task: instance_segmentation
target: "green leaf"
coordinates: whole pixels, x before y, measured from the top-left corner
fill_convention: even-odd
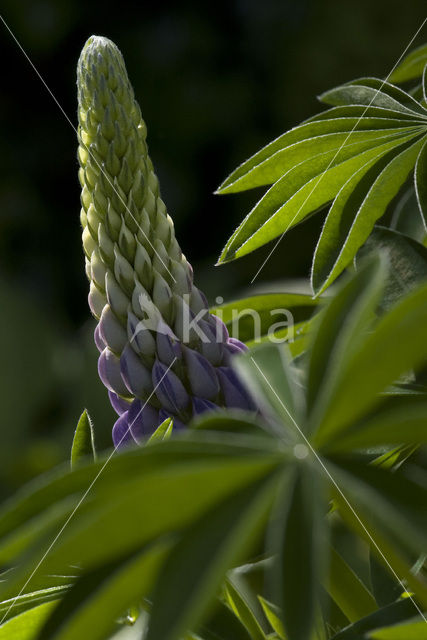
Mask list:
[[[374,612],[377,608],[375,599],[356,574],[347,564],[332,546],[329,551],[330,557],[329,575],[325,587],[332,598],[351,623],[354,622]]]
[[[0,508],[0,564],[7,564],[13,554],[28,546],[36,532],[50,523],[54,525],[77,504],[78,500],[84,493],[97,476],[101,473],[102,481],[97,483],[97,492],[105,492],[106,496],[111,489],[116,488],[125,476],[128,480],[140,476],[142,467],[147,471],[162,464],[177,464],[189,459],[198,460],[217,458],[227,454],[228,446],[221,443],[215,444],[211,437],[201,434],[191,434],[192,443],[172,441],[165,446],[148,451],[144,448],[128,450],[120,455],[106,456],[96,463],[88,463],[73,470],[70,474],[68,465],[64,465],[36,479],[23,488]],[[210,442],[206,447],[205,437]]]
[[[175,439],[124,453],[111,459],[103,472],[108,477],[109,467],[122,469],[116,486],[103,487],[103,474],[98,481],[97,490],[86,497],[42,563],[43,573],[58,572],[62,567],[79,562],[86,570],[118,557],[171,531],[181,530],[216,502],[258,478],[263,477],[283,462],[284,454],[278,452],[275,443],[266,438],[252,440],[250,435],[241,436],[192,431],[181,440]],[[44,549],[50,548],[53,537],[41,530],[26,553],[16,559],[18,566],[9,576],[7,583],[0,584],[0,597],[8,597],[18,592],[40,561]],[[127,469],[132,470],[132,462],[139,461],[138,474],[127,476]],[[245,454],[238,442],[252,443]],[[50,488],[50,498],[54,500],[56,485],[54,481]],[[34,589],[38,579],[37,574],[29,585]],[[74,508],[81,499],[79,494],[74,503]]]
[[[424,69],[422,79],[422,96],[421,98],[427,106],[427,63]]]
[[[281,602],[284,627],[287,634],[293,640],[308,640],[314,627],[319,595],[319,580],[323,573],[325,558],[325,543],[324,518],[325,508],[321,494],[321,484],[318,474],[302,461],[299,467],[295,469],[292,480],[285,483],[277,504],[277,512],[272,519],[270,537],[272,550],[278,550],[278,559],[274,562],[272,579],[277,596],[277,601]]]
[[[420,212],[415,190],[411,184],[405,189],[397,200],[396,205],[393,209],[392,218],[390,222],[390,228],[405,235],[410,237],[425,246],[425,242],[427,235],[423,220]]]
[[[96,460],[96,455],[93,426],[89,414],[85,408],[78,422],[76,430],[74,435],[71,453],[71,467],[74,468],[81,460],[87,456],[91,456],[93,460]]]
[[[67,593],[71,586],[71,583],[66,584],[63,576],[59,576],[64,584],[49,587],[36,591],[19,595],[0,603],[0,619],[3,622],[39,605],[53,600],[57,600],[62,596]]]
[[[331,640],[366,640],[366,633],[380,627],[412,618],[416,610],[413,604],[409,599],[405,599],[387,606],[353,624],[334,635]]]
[[[391,133],[395,130],[410,126],[414,119],[412,114],[374,107],[370,107],[367,111],[357,106],[351,109],[335,108],[314,116],[298,126],[283,134],[256,153],[243,163],[221,184],[216,193],[223,194],[236,192],[266,184],[270,184],[281,175],[286,164],[285,157],[282,152],[289,147],[295,147],[298,143],[338,134],[345,134],[343,142],[350,132],[358,134],[350,139],[350,143],[358,137],[363,139],[363,135],[366,131],[366,139],[375,138],[373,131],[378,131],[380,135],[387,131]],[[322,144],[320,139],[316,144]]]
[[[235,493],[229,498],[218,504],[185,532],[181,540],[172,551],[162,572],[153,594],[153,605],[149,628],[146,640],[177,640],[186,631],[197,626],[211,604],[226,572],[250,548],[262,529],[274,498],[277,480],[274,475]]]
[[[342,452],[388,445],[409,444],[420,444],[427,443],[427,400],[422,397],[416,402],[412,397],[398,403],[386,402],[366,418],[361,420],[334,436],[327,445],[327,449]]]
[[[401,127],[388,127],[386,122],[382,123],[384,127],[371,130],[367,130],[363,126],[352,131],[343,129],[346,124],[338,121],[321,120],[321,123],[314,122],[307,124],[303,124],[285,134],[250,159],[228,178],[218,190],[219,194],[230,193],[244,190],[273,183],[296,165],[305,160],[311,155],[317,155],[329,152],[336,152],[344,145],[351,151],[356,152],[361,148],[369,148],[378,144],[385,138],[393,134],[404,133],[408,131],[407,123],[401,123]]]
[[[412,133],[400,134],[395,137],[391,136],[380,144],[364,150],[353,146],[343,147],[339,154],[332,152],[309,156],[306,160],[290,170],[272,186],[240,225],[227,243],[220,257],[220,263],[243,256],[289,230],[307,216],[322,207],[335,197],[341,188],[354,173],[362,166],[375,158],[379,159],[397,146],[412,139],[418,132],[413,129]]]
[[[369,559],[370,565],[370,577],[374,596],[379,606],[385,606],[399,599],[402,593],[402,587],[396,579],[390,572],[388,568],[378,561],[371,548],[370,551]]]
[[[34,640],[45,621],[57,604],[55,600],[54,602],[45,603],[31,609],[11,619],[4,624],[0,626],[0,640]]]
[[[427,139],[423,147],[420,152],[415,167],[415,188],[418,204],[425,228],[427,229]]]
[[[357,255],[355,266],[359,267],[361,261],[368,256],[383,252],[387,257],[389,265],[381,307],[382,310],[387,310],[392,306],[402,297],[407,294],[427,279],[427,248],[420,243],[401,233],[381,226],[376,226],[368,239]]]
[[[363,345],[348,357],[339,379],[335,384],[328,397],[324,396],[321,404],[314,408],[312,417],[313,421],[321,425],[314,437],[315,446],[323,446],[340,432],[359,419],[369,410],[381,401],[379,394],[391,383],[410,370],[419,368],[427,359],[427,286],[423,285],[404,298],[379,320],[374,331],[365,338]],[[353,401],[357,396],[357,404]]]
[[[382,107],[390,109],[397,112],[401,112],[415,116],[427,117],[427,112],[423,108],[412,96],[400,89],[384,81],[374,78],[360,78],[325,92],[318,98],[324,102],[335,106],[350,105],[365,105]]]
[[[423,576],[414,574],[412,570],[413,558],[419,556],[427,547],[427,516],[425,509],[427,490],[419,484],[400,473],[396,473],[379,467],[335,458],[332,464],[327,464],[330,473],[334,480],[332,491],[334,499],[345,522],[370,544],[373,552],[381,562],[385,563],[398,582],[405,581],[422,607],[427,605],[427,584]]]
[[[268,342],[259,346],[235,359],[233,364],[259,406],[270,416],[273,409],[289,433],[294,435],[300,441],[299,421],[303,402],[301,391],[296,382],[295,370],[293,369],[284,346],[279,346]],[[283,436],[283,426],[281,430]]]
[[[357,274],[347,279],[342,285],[339,291],[328,303],[319,316],[311,337],[311,348],[309,352],[307,390],[307,403],[308,413],[313,412],[316,405],[320,406],[326,401],[337,382],[349,356],[357,350],[364,338],[365,333],[372,323],[374,317],[374,313],[382,292],[385,269],[384,261],[375,256],[363,265]]]
[[[315,300],[310,295],[283,293],[272,293],[252,296],[227,303],[211,309],[210,311],[219,317],[226,325],[231,335],[245,342],[250,340],[254,340],[271,332],[272,326],[277,331],[278,327],[274,327],[277,323],[285,323],[285,330],[293,337],[293,326],[289,320],[296,324],[309,318],[319,304],[319,300]]]
[[[425,640],[426,636],[426,619],[418,619],[414,621],[387,627],[370,633],[368,637],[374,640]]]
[[[269,425],[265,424],[262,418],[258,416],[254,416],[253,412],[247,412],[236,409],[214,410],[216,411],[205,412],[194,418],[190,428],[241,434],[246,433],[256,437],[271,437],[274,433]]]
[[[258,596],[264,612],[269,623],[274,631],[282,640],[286,640],[286,636],[282,621],[281,619],[282,615],[280,609],[278,607],[261,596]]]
[[[425,124],[425,119],[420,115],[415,118],[412,114],[383,107],[358,105],[341,106],[335,107],[312,117],[306,122],[311,122],[334,118],[356,118],[364,123],[366,118],[377,120],[384,120],[384,126],[403,126],[407,123],[417,124]]]
[[[199,633],[203,635],[203,640],[252,640],[250,633],[239,619],[227,604],[217,598],[214,612],[207,621],[198,628],[197,640],[199,637]]]
[[[413,50],[405,57],[391,74],[389,77],[389,81],[400,83],[420,77],[427,62],[427,44],[424,44]]]
[[[228,578],[225,585],[225,594],[230,606],[245,626],[249,631],[253,640],[266,640],[266,636],[263,630],[249,604],[245,598],[243,593],[237,589],[235,584]]]
[[[90,629],[90,640],[104,640],[114,628],[116,620],[133,604],[142,600],[151,590],[153,583],[171,545],[171,540],[165,540],[114,563],[88,573],[82,577],[63,599],[46,622],[37,637],[38,640],[74,640],[78,638],[86,638]]]
[[[173,420],[170,418],[168,418],[159,425],[155,431],[150,437],[147,442],[147,444],[151,444],[154,442],[165,440],[168,440],[172,434],[173,428]]]
[[[232,569],[227,575],[227,581],[232,584],[234,588],[239,594],[249,608],[264,633],[268,632],[269,628],[258,595],[264,591],[266,575],[266,571],[271,567],[272,559],[270,556]]]
[[[312,274],[312,286],[317,295],[323,292],[351,262],[358,250],[369,236],[377,219],[383,215],[388,205],[398,192],[413,168],[424,138],[414,141],[410,141],[396,147],[390,152],[379,159],[373,159],[356,172],[341,189],[330,209],[315,252]]]

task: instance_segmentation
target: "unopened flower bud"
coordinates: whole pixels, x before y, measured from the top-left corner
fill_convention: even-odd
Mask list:
[[[206,297],[193,283],[193,271],[182,252],[176,239],[173,222],[160,195],[159,184],[148,153],[146,138],[147,130],[128,78],[121,54],[111,40],[93,35],[84,46],[78,65],[78,129],[81,194],[81,219],[87,275],[90,281],[89,306],[99,324],[95,332],[95,341],[100,353],[98,368],[101,379],[109,390],[110,400],[119,417],[113,428],[113,440],[116,446],[142,440],[151,433],[168,417],[174,418],[174,428],[184,427],[197,413],[225,406],[253,409],[253,404],[236,375],[229,367],[231,358],[245,348],[240,342],[230,339],[224,323],[209,312]]]

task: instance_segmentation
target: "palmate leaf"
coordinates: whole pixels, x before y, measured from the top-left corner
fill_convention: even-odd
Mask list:
[[[214,612],[205,623],[201,624],[197,631],[196,640],[202,639],[203,640],[254,640],[246,627],[240,619],[228,605],[218,597],[213,606],[215,607]],[[187,635],[184,639],[187,640]]]
[[[384,260],[379,260],[377,255],[373,260],[368,261],[360,270],[357,276],[343,283],[339,295],[333,297],[318,318],[317,325],[312,333],[311,348],[309,352],[307,384],[307,403],[308,413],[312,412],[314,405],[322,402],[321,396],[329,393],[347,360],[349,355],[359,347],[367,327],[373,319],[376,306],[379,302],[383,287],[383,282],[386,272]]]
[[[55,600],[54,602],[45,603],[30,609],[11,619],[0,627],[0,640],[34,640],[48,617],[49,617],[57,604]]]
[[[348,525],[369,541],[368,530],[397,574],[408,581],[412,589],[423,602],[427,595],[426,586],[421,576],[414,576],[411,570],[414,555],[427,548],[427,539],[424,533],[427,523],[420,520],[427,497],[426,489],[394,475],[390,467],[368,470],[368,479],[363,476],[367,463],[354,466],[350,455],[354,450],[369,447],[372,429],[376,445],[390,445],[405,441],[405,430],[411,442],[416,441],[422,427],[424,431],[418,441],[425,439],[425,402],[421,397],[416,406],[412,397],[401,398],[401,411],[392,396],[379,395],[400,373],[427,359],[427,351],[418,344],[426,344],[426,311],[427,289],[425,285],[412,292],[396,305],[379,321],[375,317],[374,311],[381,297],[385,272],[383,260],[368,263],[341,287],[339,293],[329,301],[319,315],[305,363],[313,372],[308,376],[311,401],[306,402],[309,411],[295,414],[299,428],[287,429],[289,435],[302,442],[301,431],[311,438],[312,446],[322,446],[317,455],[335,451],[333,462],[324,457],[324,464],[331,474],[327,479],[332,486],[336,501]],[[273,357],[273,351],[281,352],[279,347],[265,345],[240,359],[236,364],[251,389],[258,389],[260,406],[271,403],[286,425],[286,415],[292,412],[294,397],[290,392],[293,374],[282,354]],[[323,414],[315,413],[327,397],[331,410],[335,410],[335,392],[343,382],[347,399],[340,411],[336,429],[323,432],[324,441],[317,441],[316,425]],[[332,476],[361,517],[364,529],[332,482]],[[317,463],[318,481],[325,478],[324,469]],[[360,370],[356,375],[349,363],[360,361]],[[358,436],[358,441],[347,447],[344,439]],[[392,400],[388,415],[381,418],[381,412]],[[375,606],[373,599],[366,593],[370,608]],[[370,428],[363,429],[363,420],[370,420]],[[286,503],[282,500],[283,514],[288,513]],[[372,346],[378,342],[381,348],[377,353]],[[401,424],[394,427],[393,419],[397,421],[402,417]],[[386,431],[386,423],[390,426],[391,436]],[[411,412],[405,412],[411,402]],[[379,407],[373,411],[373,406],[379,403]],[[291,612],[297,615],[295,607]]]
[[[91,640],[104,640],[114,628],[116,620],[133,604],[141,601],[151,591],[154,579],[170,548],[172,541],[167,539],[118,561],[88,573],[79,580],[58,605],[39,632],[36,640],[73,640],[90,636]]]
[[[290,362],[289,355],[283,347],[279,349],[269,342],[254,349],[246,355],[235,360],[235,367],[251,392],[257,403],[267,415],[280,417],[278,431],[282,436],[289,435],[300,438],[298,427],[303,410],[303,400],[302,392],[296,383],[294,371]]]
[[[410,127],[407,132],[388,136],[363,149],[345,146],[339,151],[316,154],[313,148],[304,161],[290,169],[272,186],[249,214],[231,237],[221,255],[219,262],[222,263],[247,254],[295,226],[306,217],[331,201],[351,176],[362,166],[374,158],[379,158],[402,142],[408,141],[422,132],[417,128]]]
[[[60,467],[23,488],[13,499],[5,504],[0,511],[0,563],[7,566],[42,535],[48,537],[50,530],[52,539],[93,481],[101,473],[102,482],[96,482],[96,491],[101,501],[104,496],[106,502],[118,489],[120,493],[120,485],[125,475],[128,482],[139,481],[142,467],[145,473],[149,473],[163,464],[171,467],[176,464],[181,465],[188,461],[212,460],[227,454],[222,442],[213,443],[212,437],[203,435],[194,435],[192,443],[170,442],[167,446],[152,448],[149,454],[146,449],[131,450],[120,456],[114,456],[106,465],[104,460],[91,464],[84,465],[69,473],[68,466]],[[211,439],[210,447],[206,447],[200,440],[204,441],[206,437]],[[85,502],[90,501],[90,492]],[[30,590],[36,587],[29,584]]]
[[[427,281],[427,248],[419,242],[406,235],[397,231],[380,226],[375,226],[370,236],[364,246],[358,253],[356,259],[356,266],[359,267],[361,262],[369,256],[376,255],[381,251],[386,255],[389,265],[383,295],[380,306],[383,311],[388,309],[402,297],[424,281]]]
[[[58,600],[68,592],[72,585],[72,583],[66,583],[63,579],[63,584],[47,587],[43,589],[29,593],[23,594],[0,603],[0,620],[2,620],[2,624],[8,620],[30,609],[32,609],[40,605],[54,600]]]
[[[265,617],[259,615],[262,611],[260,604],[249,590],[230,572],[225,583],[225,597],[230,606],[238,617],[249,631],[253,640],[267,640],[266,633],[263,628],[265,625]]]
[[[386,81],[371,77],[366,77],[357,79],[325,92],[319,96],[319,100],[326,103],[334,106],[351,105],[364,105],[381,107],[401,112],[413,117],[419,115],[425,117],[425,110],[422,105],[408,93]]]
[[[314,436],[315,446],[321,446],[350,424],[355,422],[382,400],[378,394],[401,375],[412,369],[416,369],[427,360],[427,286],[423,285],[412,292],[389,311],[378,323],[374,331],[367,336],[362,346],[349,357],[340,371],[340,377],[333,380],[333,371],[328,375],[333,381],[324,390],[312,412],[311,420],[313,424],[313,430],[317,430]],[[348,411],[348,406],[352,406],[352,412]],[[357,396],[357,403],[352,402]]]
[[[387,206],[398,192],[412,169],[425,139],[422,137],[396,147],[379,160],[375,159],[367,163],[353,175],[351,179],[342,187],[330,209],[317,246],[313,262],[312,277],[313,292],[320,294],[337,278],[353,259],[358,250],[369,236],[377,219],[382,216]]]
[[[246,487],[218,505],[194,524],[172,551],[162,572],[153,594],[153,607],[147,636],[147,640],[176,640],[189,628],[197,624],[211,602],[212,596],[219,588],[228,568],[249,549],[263,528],[276,492],[277,480],[270,477],[254,486]]]
[[[281,640],[286,640],[285,630],[284,629],[282,619],[282,615],[281,611],[278,607],[261,596],[259,596],[259,599],[266,617],[273,630]]]
[[[206,432],[194,432],[191,436],[193,444],[172,440],[120,455],[108,462],[112,468],[120,466],[122,471],[119,486],[103,491],[101,477],[96,492],[82,504],[43,563],[43,573],[56,572],[71,562],[79,562],[87,570],[113,560],[146,544],[167,532],[180,530],[211,505],[246,484],[266,475],[283,459],[283,453],[273,452],[267,438],[254,440],[252,451],[245,449],[251,438],[246,435],[243,439],[246,444],[244,448],[236,447],[239,438],[235,435],[229,438],[231,449],[224,443],[225,437]],[[41,550],[47,548],[53,537],[41,528],[27,552],[13,560],[19,565],[16,570],[10,572],[7,582],[0,585],[0,598],[12,597],[18,592],[40,560]],[[140,461],[138,477],[128,477],[126,461],[131,463],[133,455]],[[50,500],[54,499],[57,484],[53,481],[50,485]],[[195,455],[194,441],[205,444],[197,447],[200,453]],[[205,457],[209,448],[214,457],[209,460]],[[29,586],[33,588],[37,583],[36,575]],[[269,448],[271,453],[264,457],[265,453]],[[172,451],[176,457],[173,463]]]
[[[291,228],[330,202],[334,201],[318,244],[313,266],[312,279],[313,291],[318,294],[328,287],[347,266],[368,237],[377,219],[381,217],[413,169],[417,164],[416,181],[419,193],[420,209],[424,204],[425,163],[423,159],[427,130],[427,112],[423,105],[408,93],[389,83],[373,78],[361,78],[324,93],[320,99],[335,106],[280,137],[240,166],[218,189],[218,193],[230,193],[266,184],[275,183],[255,206],[228,241],[219,259],[221,263],[243,256],[285,233]]]
[[[232,336],[246,342],[251,341],[267,334],[275,324],[285,321],[284,311],[292,314],[293,323],[297,324],[310,318],[321,302],[308,295],[291,293],[266,293],[252,296],[233,301],[211,308],[210,311],[220,317],[226,325]]]
[[[427,399],[421,397],[419,401],[409,397],[396,404],[390,399],[385,400],[379,409],[375,410],[372,415],[357,422],[339,434],[335,434],[328,444],[328,450],[333,451],[349,452],[363,448],[380,446],[386,444],[390,446],[401,443],[408,444],[427,444]]]
[[[359,105],[348,107],[337,107],[312,117],[274,140],[238,167],[221,185],[217,190],[218,194],[232,193],[273,183],[283,174],[288,165],[286,159],[287,149],[294,153],[310,144],[312,145],[319,139],[319,152],[332,141],[338,141],[338,146],[343,143],[350,132],[356,133],[356,137],[348,139],[348,143],[367,141],[400,132],[407,128],[424,122],[422,117],[416,118],[407,112],[373,106],[363,110]]]
[[[335,119],[310,122],[301,125],[285,134],[262,150],[250,159],[228,178],[217,190],[218,194],[232,193],[273,183],[293,167],[306,159],[308,155],[335,152],[346,142],[350,132],[357,123],[357,119],[348,118]],[[404,134],[415,123],[402,120],[392,119],[389,127],[386,119],[369,120],[369,125],[366,121],[354,131],[348,143],[350,153],[356,153],[364,149],[379,144],[382,139],[392,135]],[[405,111],[404,116],[410,115]]]
[[[250,347],[254,347],[261,343],[270,341],[287,342],[291,353],[294,358],[305,350],[307,342],[306,337],[310,329],[312,316],[316,313],[323,300],[308,295],[295,293],[266,293],[252,296],[233,301],[211,308],[211,312],[219,316],[225,323],[230,335],[243,341]]]
[[[335,549],[331,547],[329,551],[330,560],[329,573],[326,585],[326,589],[332,598],[351,623],[354,622],[374,612],[377,608],[375,601],[372,595],[363,583]]]
[[[244,593],[236,587],[233,581],[228,578],[225,584],[225,596],[230,606],[249,631],[253,640],[267,640],[266,634],[263,629],[255,613],[246,598]]]
[[[425,505],[427,498],[426,488],[402,475],[392,473],[379,467],[375,467],[348,460],[336,460],[327,462],[329,471],[334,479],[333,495],[340,513],[347,525],[368,542],[377,558],[386,565],[398,581],[405,581],[408,590],[416,594],[416,600],[422,608],[427,608],[427,583],[423,575],[413,573],[412,568],[414,558],[427,549],[427,545]],[[412,602],[413,614],[418,613],[414,603]]]
[[[427,228],[427,156],[427,141],[426,141],[417,159],[415,167],[415,190],[419,207],[426,230]]]
[[[380,629],[369,633],[368,637],[373,640],[424,640],[426,636],[426,627],[427,623],[425,619],[418,618],[412,621],[402,623]]]
[[[424,242],[427,236],[427,232],[420,212],[415,190],[409,182],[408,186],[402,192],[396,200],[396,204],[392,210],[392,215],[389,228],[411,238],[424,245]]]
[[[422,76],[425,67],[427,63],[427,44],[423,44],[409,53],[399,64],[389,77],[389,81],[399,83],[414,79]]]
[[[409,599],[405,599],[384,607],[370,615],[351,625],[334,635],[330,640],[366,640],[370,631],[377,629],[386,625],[390,625],[413,618],[415,610],[413,603]],[[406,637],[403,637],[398,640],[406,640]]]
[[[283,495],[278,499],[276,518],[272,518],[270,541],[272,550],[278,550],[278,559],[274,562],[272,580],[280,599],[286,635],[294,640],[305,640],[310,637],[314,626],[319,594],[319,580],[322,573],[322,564],[326,565],[326,533],[324,525],[325,507],[322,500],[322,487],[318,475],[312,470],[310,465],[304,460],[285,478]]]
[[[370,550],[369,559],[369,570],[370,580],[374,597],[379,606],[385,606],[398,600],[402,594],[402,587],[401,585],[392,574],[388,568],[378,561],[371,548]]]
[[[337,118],[351,118],[356,117],[356,121],[364,122],[364,117],[373,118],[378,118],[385,119],[384,125],[388,124],[389,121],[393,121],[397,119],[401,124],[398,126],[411,126],[407,123],[417,123],[421,125],[425,124],[425,118],[414,119],[411,115],[401,111],[397,113],[392,109],[383,107],[379,107],[372,105],[368,106],[358,105],[346,105],[334,107],[310,118],[307,122],[321,121],[332,117]]]

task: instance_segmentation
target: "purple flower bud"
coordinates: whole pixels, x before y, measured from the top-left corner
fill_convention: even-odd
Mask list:
[[[148,370],[142,363],[142,362],[129,343],[124,350],[120,358],[121,372],[122,376],[127,388],[134,396],[145,399],[153,390],[150,372]]]
[[[177,337],[169,326],[165,322],[160,321],[157,327],[156,340],[157,352],[157,356],[162,363],[168,366],[171,365],[174,360],[182,357],[181,345]]]
[[[156,350],[156,343],[151,333],[145,325],[143,321],[138,318],[133,312],[129,310],[128,314],[127,327],[128,339],[134,350],[139,353],[148,356],[154,355]]]
[[[201,320],[199,324],[204,336],[200,344],[200,348],[203,355],[215,366],[217,366],[221,364],[223,356],[223,344],[220,337],[219,341],[216,330],[216,326],[210,323],[205,320]]]
[[[206,315],[208,315],[208,308],[209,306],[205,294],[196,287],[194,285],[190,297],[190,306],[192,311],[196,314],[203,310],[206,310]]]
[[[241,341],[235,338],[231,337],[228,338],[228,343],[229,345],[233,345],[239,348],[241,351],[246,352],[248,351],[248,347]]]
[[[220,318],[214,314],[209,314],[209,321],[215,328],[216,333],[217,337],[217,341],[225,342],[229,339],[229,334],[226,326]]]
[[[157,410],[149,404],[138,399],[135,399],[132,404],[128,412],[128,425],[134,440],[139,444],[148,436],[152,435],[156,429],[159,423],[159,415]]]
[[[97,349],[98,347],[99,352],[102,352],[106,346],[100,335],[100,332],[99,325],[97,325],[94,332],[94,339]]]
[[[108,393],[111,404],[113,408],[119,416],[128,411],[131,405],[129,401],[125,399],[120,397],[114,392],[109,390]]]
[[[198,415],[208,411],[219,409],[218,405],[215,404],[211,401],[196,397],[193,397],[192,402],[194,415]]]
[[[99,324],[99,331],[102,339],[114,352],[119,353],[123,350],[128,340],[126,332],[109,306],[110,305],[106,305],[102,312]]]
[[[243,353],[243,351],[238,345],[233,342],[230,342],[231,338],[224,346],[224,351],[223,364],[226,366],[230,365],[232,358],[235,356]]]
[[[206,399],[213,399],[219,394],[219,385],[215,370],[208,360],[198,352],[187,347],[184,350],[184,356],[187,367],[187,373],[192,393],[196,396]]]
[[[226,407],[231,408],[238,408],[252,411],[256,409],[253,402],[240,381],[236,373],[229,367],[217,367],[217,372]]]
[[[174,413],[178,414],[188,406],[189,402],[189,396],[182,383],[173,371],[156,359],[152,372],[152,380],[157,397],[165,409]]]
[[[163,423],[166,419],[172,418],[173,422],[173,429],[179,429],[177,430],[185,429],[186,425],[179,419],[174,415],[173,414],[166,411],[166,410],[162,409],[159,413],[159,425]]]
[[[113,427],[112,434],[113,442],[116,449],[119,449],[128,444],[134,443],[130,430],[128,426],[128,415],[126,411],[115,423]]]
[[[118,357],[110,351],[107,346],[102,352],[98,360],[98,370],[100,378],[109,391],[113,391],[119,395],[128,396],[129,392],[123,381],[120,370],[120,361]]]

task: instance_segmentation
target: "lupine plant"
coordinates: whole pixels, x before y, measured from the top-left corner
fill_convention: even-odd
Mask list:
[[[281,236],[309,216],[327,214],[312,263],[312,296],[279,291],[255,295],[209,309],[205,296],[194,284],[192,269],[180,250],[147,149],[147,132],[118,48],[106,38],[92,37],[85,44],[78,65],[78,127],[83,239],[90,308],[97,322],[93,332],[99,352],[98,372],[118,417],[112,428],[112,449],[95,454],[94,428],[86,410],[77,424],[69,463],[32,483],[2,507],[0,521],[0,639],[33,640],[119,639],[174,640],[420,640],[427,638],[427,342],[427,45],[412,51],[386,80],[363,77],[326,92],[319,99],[331,107],[288,131],[241,164],[218,188],[219,195],[272,184],[225,245],[219,263],[234,260]],[[273,311],[285,310],[295,325],[278,328]]]

